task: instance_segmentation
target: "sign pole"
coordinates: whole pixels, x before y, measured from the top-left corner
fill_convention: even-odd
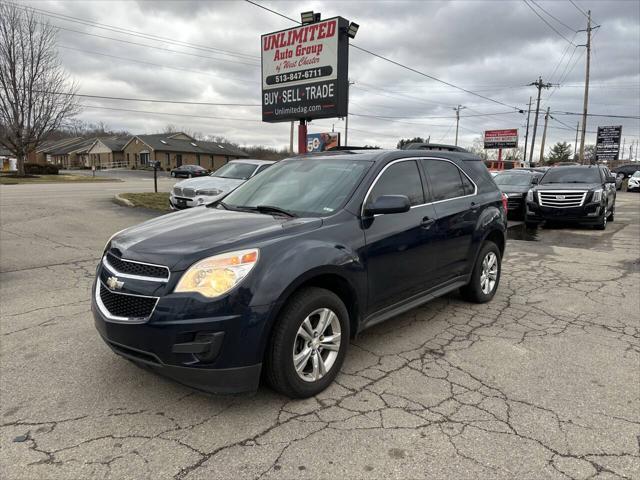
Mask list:
[[[498,151],[498,162],[501,163],[502,163],[502,148],[499,148]]]
[[[302,155],[303,154],[307,153],[307,127],[305,119],[301,119],[298,128],[298,154]]]

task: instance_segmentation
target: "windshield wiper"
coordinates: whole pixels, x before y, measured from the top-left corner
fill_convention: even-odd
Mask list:
[[[262,213],[276,213],[284,215],[290,217],[297,217],[297,215],[289,211],[276,206],[266,205],[258,205],[254,209]]]

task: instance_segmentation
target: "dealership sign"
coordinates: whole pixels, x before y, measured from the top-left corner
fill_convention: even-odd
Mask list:
[[[484,132],[484,149],[490,149],[517,148],[518,144],[518,129],[506,129],[504,130],[489,130]]]
[[[326,132],[328,133],[323,133],[307,134],[307,152],[320,152],[325,151],[340,145],[340,132]]]
[[[596,144],[596,161],[604,161],[617,160],[619,155],[622,126],[604,126],[599,128],[598,126]]]
[[[342,117],[347,115],[348,77],[348,37],[345,32],[349,22],[340,16],[315,23],[267,34],[261,37],[262,64],[262,119],[266,122],[279,122],[303,119]]]

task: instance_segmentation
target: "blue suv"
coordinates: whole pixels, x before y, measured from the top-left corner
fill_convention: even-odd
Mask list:
[[[337,377],[351,338],[362,330],[457,289],[471,302],[491,301],[499,285],[506,230],[506,201],[481,160],[467,152],[426,150],[378,151],[345,151],[296,157],[281,161],[211,205],[165,215],[117,233],[106,244],[93,288],[92,308],[98,332],[114,353],[194,388],[221,394],[257,389],[261,376],[276,390],[291,397],[307,397],[319,393]]]

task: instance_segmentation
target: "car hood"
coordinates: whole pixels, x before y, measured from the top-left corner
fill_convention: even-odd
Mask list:
[[[210,176],[205,176],[203,177],[193,178],[176,183],[175,186],[181,188],[191,188],[195,189],[214,188],[227,192],[233,190],[238,186],[245,182],[245,180]]]
[[[603,187],[597,183],[553,183],[551,184],[541,184],[537,185],[536,190],[541,191],[550,190],[554,191],[559,190],[589,190]]]
[[[173,270],[181,270],[205,257],[236,249],[258,247],[260,243],[280,237],[285,237],[318,228],[323,224],[320,218],[293,218],[254,213],[224,210],[204,207],[197,207],[187,210],[168,214],[129,228],[116,235],[111,242],[111,248],[118,250],[123,257],[134,260],[167,266]]]
[[[506,185],[500,185],[498,186],[502,192],[506,194],[515,193],[527,193],[531,186]]]

